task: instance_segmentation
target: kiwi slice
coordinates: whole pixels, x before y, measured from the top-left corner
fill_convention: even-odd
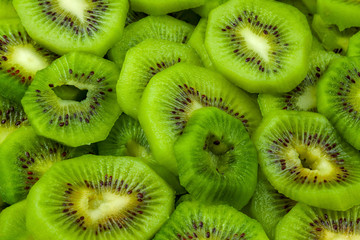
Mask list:
[[[201,65],[201,61],[197,54],[190,46],[161,39],[147,39],[129,50],[126,55],[125,59],[117,85],[117,91],[118,103],[123,111],[134,118],[138,118],[138,111],[143,92],[151,78],[156,74],[171,66],[181,62],[186,62],[195,65]]]
[[[357,0],[317,0],[317,13],[320,14],[324,21],[330,24],[334,24],[338,26],[341,32],[342,31],[347,28],[354,27],[360,27],[360,19],[358,15],[360,11],[360,2]]]
[[[140,158],[144,162],[149,166],[161,177],[175,190],[177,194],[181,194],[185,192],[184,188],[180,185],[178,178],[168,170],[156,162],[153,157],[147,139],[143,130],[138,121],[131,117],[123,113],[115,123],[110,133],[106,140],[98,143],[99,153],[101,155],[124,156],[131,156]]]
[[[206,0],[204,4],[204,5],[201,6],[193,9],[194,11],[194,12],[198,13],[201,17],[206,18],[207,18],[210,12],[210,11],[224,3],[228,1],[229,0]]]
[[[256,149],[248,134],[242,122],[219,109],[214,107],[199,108],[193,112],[182,134],[175,143],[174,147],[179,173],[180,182],[191,195],[196,199],[200,201],[215,204],[228,204],[239,210],[247,204],[254,192],[257,180],[257,169],[258,165]]]
[[[141,12],[144,12],[151,15],[164,15],[170,13],[176,12],[187,9],[198,7],[204,4],[206,0],[157,0],[153,1],[143,0],[130,0],[130,3],[133,10]]]
[[[127,52],[130,48],[135,46],[146,39],[160,39],[167,40],[180,43],[186,43],[195,27],[190,24],[186,23],[182,21],[169,16],[148,16],[136,22],[131,24],[125,28],[120,41],[115,44],[109,51],[107,56],[110,60],[114,61],[117,65],[121,67],[125,58]]]
[[[136,12],[131,9],[129,9],[125,23],[125,27],[132,23],[136,22],[143,18],[147,16],[147,14],[140,12]]]
[[[39,180],[29,193],[26,220],[28,229],[36,239],[41,240],[105,239],[109,240],[116,239],[150,239],[170,216],[174,203],[174,191],[153,171],[144,163],[133,157],[119,157],[87,155],[81,157],[57,163]]]
[[[350,38],[349,43],[347,54],[348,57],[359,56],[360,56],[360,30],[359,32],[355,34]]]
[[[0,95],[0,145],[7,137],[9,135],[17,129],[23,126],[25,126],[29,125],[29,123],[26,115],[21,105],[21,104],[2,97]]]
[[[355,205],[360,203],[360,155],[358,151],[342,140],[334,128],[326,118],[321,114],[310,112],[284,111],[279,110],[265,117],[254,136],[254,140],[258,151],[260,166],[269,182],[281,193],[290,198],[314,206],[334,210],[346,210]]]
[[[291,209],[295,206],[296,202],[288,198],[279,192],[268,182],[266,178],[260,170],[259,175],[258,181],[255,192],[251,200],[249,208],[249,215],[256,220],[261,224],[264,230],[270,239],[275,239],[275,230],[278,223]]]
[[[317,0],[301,0],[303,3],[311,13],[315,14],[317,11]]]
[[[12,0],[0,0],[0,19],[6,19],[18,17],[18,16],[15,9],[12,4]]]
[[[209,16],[205,41],[205,45],[212,60],[217,69],[221,73],[235,84],[247,91],[252,93],[269,92],[285,92],[290,91],[300,83],[306,75],[308,67],[308,58],[310,51],[312,40],[312,35],[306,19],[302,13],[294,7],[280,2],[273,1],[255,0],[251,1],[245,0],[232,0],[218,7],[212,11]]]
[[[119,71],[116,65],[110,61],[101,58],[91,54],[78,52],[73,52],[63,56],[55,61],[47,68],[39,72],[23,98],[22,103],[32,125],[38,134],[58,141],[70,146],[75,147],[100,141],[105,140],[112,127],[116,120],[120,115],[121,111],[116,99],[116,85],[119,75]],[[69,95],[69,88],[73,90]]]
[[[359,89],[360,79],[360,57],[345,57],[336,60],[331,64],[319,82],[318,91],[318,111],[327,117],[345,140],[357,149],[360,150],[360,136],[357,134],[360,130],[360,125],[359,121],[360,115],[359,95],[360,91]]]
[[[54,163],[63,160],[78,156],[92,152],[91,147],[89,146],[78,148],[74,148],[68,147],[48,139],[36,135],[32,127],[22,127],[11,134],[0,146],[0,194],[3,200],[7,203],[12,204],[26,198],[28,193],[31,188]]]
[[[31,240],[33,239],[30,233],[26,229],[26,200],[25,200],[12,205],[1,212],[0,217],[0,239],[5,240]]]
[[[271,94],[263,93],[259,94],[258,101],[263,117],[270,113],[276,110],[282,110],[310,111],[317,112],[317,103],[316,90],[318,81],[322,75],[326,70],[330,62],[338,56],[334,53],[329,52],[322,50],[313,50],[310,55],[309,62],[309,67],[307,76],[305,78],[296,88],[289,92],[285,93]]]
[[[61,55],[73,51],[80,51],[92,53],[100,56],[104,56],[108,49],[119,40],[122,32],[129,7],[128,0],[96,0],[92,1],[82,0],[73,1],[69,0],[14,0],[13,4],[26,30],[33,39],[54,52]]]
[[[194,110],[204,107],[215,106],[241,121],[249,132],[253,132],[261,120],[261,115],[257,105],[253,101],[246,93],[236,87],[225,79],[220,75],[207,69],[200,67],[184,63],[179,63],[157,74],[152,78],[144,92],[141,102],[139,114],[139,120],[148,139],[152,151],[157,162],[177,174],[177,166],[173,148],[173,144],[182,133],[186,125]]]
[[[45,49],[37,43],[32,40],[27,34],[18,18],[12,18],[8,19],[0,19],[0,95],[19,102],[23,96],[26,90],[34,78],[36,72],[48,66],[57,56],[53,53]]]
[[[346,211],[334,211],[308,206],[302,203],[298,203],[279,223],[276,229],[276,240],[295,240],[303,239],[310,240],[317,239],[322,240],[337,239],[342,240],[349,239],[359,239],[360,206],[356,206]]]
[[[220,205],[216,206],[206,205],[196,202],[185,201],[180,204],[179,205],[169,219],[155,236],[153,240],[166,240],[189,239],[247,239],[266,240],[268,239],[260,224],[256,221],[248,217],[244,214],[227,205]]]

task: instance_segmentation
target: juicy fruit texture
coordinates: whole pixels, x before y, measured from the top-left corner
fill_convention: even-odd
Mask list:
[[[359,150],[360,148],[360,136],[357,134],[360,130],[360,125],[359,120],[360,116],[359,112],[360,108],[359,102],[360,86],[360,57],[353,57],[351,58],[341,58],[335,61],[330,65],[328,70],[324,75],[319,83],[318,90],[318,111],[327,117],[346,141]]]
[[[349,41],[349,45],[348,49],[347,54],[348,57],[359,56],[360,56],[360,32],[358,32],[351,37]]]
[[[135,46],[146,39],[161,39],[181,43],[186,43],[195,27],[190,24],[186,23],[182,21],[169,16],[148,16],[136,22],[131,24],[125,28],[121,38],[119,42],[117,43],[109,50],[108,55],[109,59],[113,61],[121,68],[127,52],[130,48]]]
[[[224,205],[212,206],[208,206],[195,202],[185,201],[179,205],[169,219],[155,236],[154,240],[198,239],[247,239],[266,240],[268,239],[264,231],[259,223],[231,207]]]
[[[193,112],[185,128],[183,133],[178,139],[174,146],[175,154],[178,165],[180,182],[194,199],[204,202],[215,204],[227,204],[236,208],[240,209],[247,204],[254,192],[257,180],[257,153],[254,145],[250,139],[249,135],[242,123],[242,122],[217,108],[211,107],[197,109]]]
[[[41,240],[51,239],[56,240],[85,239],[150,239],[168,218],[173,208],[174,203],[174,193],[161,178],[157,175],[145,164],[133,157],[87,156],[60,162],[54,165],[31,190],[28,197],[27,218],[27,227],[36,239]]]
[[[209,16],[205,42],[206,47],[211,58],[218,71],[234,83],[249,92],[255,93],[266,92],[284,92],[289,91],[299,84],[306,75],[308,58],[311,46],[312,36],[305,17],[300,11],[293,7],[283,3],[272,1],[255,0],[251,1],[243,0],[232,0],[220,6],[212,11]]]
[[[195,65],[201,65],[201,61],[195,51],[187,45],[159,39],[147,39],[129,50],[126,55],[125,59],[117,85],[117,91],[118,103],[123,111],[134,118],[138,118],[138,111],[143,92],[151,78],[159,72],[180,62],[184,62]]]
[[[144,12],[151,15],[164,15],[170,13],[175,12],[186,9],[194,8],[200,6],[204,4],[206,0],[156,0],[152,1],[144,0],[130,0],[131,7],[134,11],[143,12]]]
[[[119,71],[115,64],[109,61],[90,54],[85,53],[73,52],[62,57],[53,62],[49,67],[39,72],[23,98],[22,103],[32,125],[38,134],[55,140],[74,147],[92,143],[103,140],[106,138],[116,120],[119,116],[121,112],[116,99],[116,84],[119,75]],[[68,89],[72,89],[70,94],[63,94],[64,92],[69,93]]]
[[[258,151],[260,166],[268,180],[278,191],[291,199],[305,203],[312,206],[335,210],[346,210],[355,205],[360,204],[360,156],[359,152],[343,141],[329,121],[323,116],[317,113],[289,111],[277,111],[264,119],[255,134],[254,139]]]
[[[332,211],[308,206],[302,203],[298,203],[279,223],[276,229],[276,239],[281,240],[299,240],[297,239],[310,240],[317,239],[321,240],[334,239],[349,239],[355,240],[360,238],[359,227],[360,217],[359,219],[360,211],[360,207],[356,206],[346,211]]]
[[[333,59],[337,58],[337,55],[333,53],[320,50],[313,50],[310,55],[309,62],[309,67],[307,75],[303,81],[295,88],[289,92],[285,93],[273,94],[264,93],[259,95],[258,100],[261,111],[263,116],[265,116],[272,112],[276,110],[287,110],[308,111],[317,112],[317,85],[320,78],[327,69],[328,65]]]
[[[229,0],[206,0],[204,4],[205,5],[203,5],[199,7],[193,10],[201,16],[205,18],[207,18],[211,10],[228,1]]]
[[[126,17],[129,6],[127,0],[98,0],[94,1],[80,0],[75,1],[67,0],[51,0],[47,1],[43,0],[14,0],[13,3],[16,10],[29,35],[36,41],[56,53],[62,55],[72,51],[80,51],[89,52],[101,56],[105,55],[108,49],[117,41],[118,41],[124,27]]]
[[[216,73],[204,68],[191,65],[184,63],[179,63],[153,76],[143,94],[139,115],[139,120],[147,136],[153,153],[157,162],[177,174],[177,166],[173,149],[173,145],[179,135],[181,135],[186,125],[194,110],[204,107],[212,106],[217,107],[243,122],[248,132],[252,133],[260,122],[261,116],[258,107],[246,93],[236,87],[221,76]]]
[[[0,20],[0,95],[19,102],[23,96],[26,90],[33,80],[35,76],[36,72],[48,66],[57,56],[53,53],[44,48],[30,38],[25,31],[18,18],[13,18],[11,19],[4,19]]]
[[[0,19],[6,19],[18,17],[16,11],[13,6],[12,4],[12,0],[0,0],[0,7],[1,5],[0,12]]]

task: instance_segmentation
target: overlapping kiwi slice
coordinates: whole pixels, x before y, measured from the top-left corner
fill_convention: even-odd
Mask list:
[[[12,4],[12,0],[0,0],[0,7],[1,5],[0,12],[0,19],[6,19],[13,18],[17,17],[17,14],[15,9]]]
[[[26,198],[28,193],[31,188],[42,176],[56,162],[85,154],[92,153],[92,150],[90,146],[75,148],[68,147],[48,139],[36,135],[32,127],[28,126],[29,127],[22,127],[11,134],[0,146],[0,194],[4,202],[12,204]]]
[[[89,52],[101,56],[103,56],[112,45],[119,40],[121,34],[124,26],[129,4],[127,0],[96,0],[92,1],[82,0],[73,1],[69,0],[14,0],[13,3],[16,10],[29,35],[38,42],[52,51],[60,55],[73,51],[80,51]]]
[[[285,111],[279,110],[264,118],[254,137],[259,156],[259,163],[266,177],[269,181],[279,192],[292,199],[298,201],[314,206],[335,210],[346,210],[355,205],[360,204],[360,154],[340,137],[334,128],[326,118],[321,114],[309,112]]]
[[[72,52],[56,60],[47,68],[39,72],[23,98],[22,103],[32,125],[38,134],[55,140],[74,147],[105,140],[113,125],[119,116],[121,112],[116,99],[116,85],[119,75],[119,71],[116,65],[110,61],[101,58],[91,54],[76,52]]]
[[[264,116],[276,110],[289,110],[306,111],[310,111],[317,112],[317,85],[320,78],[327,68],[329,64],[333,59],[337,58],[337,54],[321,50],[313,50],[310,55],[309,62],[309,67],[307,76],[305,78],[299,85],[289,92],[286,93],[272,94],[265,93],[259,94],[258,100],[261,111],[263,116]]]
[[[360,56],[360,30],[359,32],[355,34],[351,37],[349,41],[349,45],[348,49],[347,54],[348,57],[359,56]]]
[[[212,11],[209,16],[205,41],[205,45],[212,60],[217,69],[221,73],[237,85],[249,92],[255,93],[264,92],[286,92],[291,90],[295,87],[303,80],[306,75],[308,64],[308,58],[311,46],[312,38],[311,32],[306,19],[302,13],[294,7],[287,4],[274,1],[256,0],[251,1],[243,0],[232,0],[220,6]]]
[[[276,239],[279,240],[311,240],[315,239],[320,240],[339,239],[343,240],[348,239],[359,239],[360,235],[359,229],[360,217],[360,207],[356,206],[346,211],[334,211],[308,206],[302,203],[298,203],[279,223],[276,229]]]
[[[177,138],[183,131],[194,110],[204,107],[214,106],[222,110],[241,121],[244,125],[248,132],[252,133],[255,129],[261,120],[261,115],[257,105],[253,101],[246,93],[229,82],[220,75],[207,69],[200,67],[184,63],[179,63],[155,75],[151,80],[145,90],[142,99],[139,114],[139,120],[147,136],[152,151],[158,163],[166,167],[177,175],[177,166],[173,149],[173,145]]]
[[[228,1],[229,0],[206,0],[204,4],[201,6],[194,9],[194,11],[200,15],[201,16],[205,18],[207,18],[211,10],[215,8]]]
[[[187,9],[198,7],[204,4],[206,0],[159,0],[155,1],[141,0],[130,0],[131,7],[136,11],[143,12],[144,12],[151,15],[164,15],[169,13],[176,12]]]
[[[231,116],[218,108],[211,107],[197,109],[193,112],[183,132],[174,145],[174,149],[179,171],[180,182],[191,195],[196,199],[200,201],[215,204],[227,204],[236,208],[240,209],[247,204],[254,192],[257,180],[257,167],[258,165],[256,149],[241,121]]]
[[[146,39],[160,39],[167,40],[180,43],[186,43],[195,27],[190,24],[186,23],[182,21],[169,16],[148,16],[136,22],[131,24],[125,28],[121,38],[119,42],[114,45],[109,51],[107,56],[110,60],[114,61],[117,65],[121,67],[125,58],[127,52],[130,48],[135,46]]]
[[[241,239],[266,240],[268,239],[264,231],[259,223],[231,207],[226,205],[220,205],[216,206],[206,205],[196,202],[185,201],[179,205],[169,219],[155,236],[154,240],[164,240],[187,239]]]
[[[359,121],[360,117],[360,107],[359,103],[360,85],[360,57],[345,58],[345,57],[336,60],[331,64],[319,83],[318,90],[318,111],[324,115],[329,119],[346,141],[359,150],[360,148],[360,135],[355,133],[360,132],[360,125]]]
[[[37,183],[29,193],[27,209],[27,227],[34,237],[39,240],[106,239],[110,240],[114,239],[151,239],[161,226],[170,216],[174,203],[174,192],[161,178],[144,163],[133,157],[118,157],[86,155],[82,157],[60,162],[54,165]]]

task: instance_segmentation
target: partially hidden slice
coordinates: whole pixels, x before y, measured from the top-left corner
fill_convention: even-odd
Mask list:
[[[359,56],[360,56],[360,30],[359,32],[355,34],[350,38],[349,43],[347,54],[348,57]]]
[[[151,15],[164,15],[170,13],[177,12],[182,10],[187,9],[198,7],[204,4],[206,0],[157,0],[153,1],[143,0],[130,0],[130,2],[131,6],[134,11],[144,12]]]
[[[0,19],[7,19],[15,17],[19,17],[18,16],[15,9],[12,4],[12,0],[0,0],[0,7],[1,5],[0,12]]]

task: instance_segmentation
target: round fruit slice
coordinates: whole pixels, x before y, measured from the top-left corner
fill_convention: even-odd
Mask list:
[[[110,157],[87,155],[82,157],[60,162],[54,165],[32,189],[28,197],[27,218],[27,227],[36,239],[41,240],[105,239],[109,240],[122,239],[134,240],[143,239],[151,239],[161,226],[170,216],[174,203],[174,193],[162,179],[145,164],[133,157]]]
[[[22,103],[32,125],[38,134],[55,140],[74,147],[92,143],[103,140],[106,138],[116,120],[119,116],[121,112],[116,100],[116,85],[119,75],[119,71],[115,64],[109,61],[87,53],[74,52],[66,55],[56,60],[47,68],[39,72],[23,98]]]
[[[292,199],[298,201],[303,202],[309,205],[335,210],[346,210],[355,205],[360,204],[360,153],[342,140],[328,120],[321,114],[309,112],[285,111],[275,111],[274,113],[265,117],[255,134],[254,139],[258,152],[260,165],[266,177],[269,181],[279,192]]]
[[[312,37],[309,26],[305,17],[299,10],[292,6],[275,1],[251,0],[232,0],[220,6],[212,11],[209,16],[205,41],[205,45],[212,60],[218,70],[225,76],[235,84],[249,92],[255,93],[264,92],[284,92],[292,90],[295,87],[305,78],[308,67],[308,58],[311,47]]]

